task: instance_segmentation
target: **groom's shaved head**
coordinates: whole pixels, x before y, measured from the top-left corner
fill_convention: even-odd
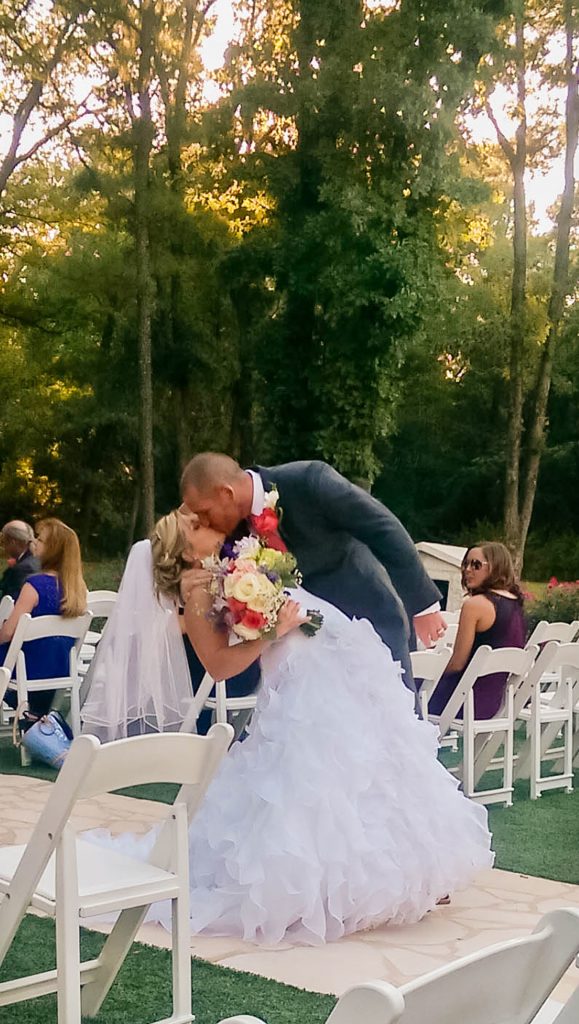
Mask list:
[[[181,491],[182,495],[191,488],[204,495],[210,492],[217,487],[225,485],[234,485],[245,473],[236,461],[226,454],[211,452],[203,452],[195,456],[184,468],[181,478]]]
[[[181,491],[185,507],[196,514],[202,526],[208,526],[227,535],[250,513],[253,493],[252,480],[233,458],[221,453],[205,452],[197,455],[185,466],[181,479]]]

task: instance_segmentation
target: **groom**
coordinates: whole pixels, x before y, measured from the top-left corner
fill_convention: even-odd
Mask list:
[[[409,656],[409,643],[414,631],[427,647],[446,631],[438,603],[440,594],[425,572],[412,540],[400,522],[385,506],[321,461],[303,461],[267,468],[244,470],[232,459],[224,454],[205,452],[194,457],[183,470],[181,488],[184,503],[202,522],[231,536],[249,516],[261,515],[265,506],[265,494],[273,486],[277,487],[281,512],[280,533],[283,541],[295,556],[307,590],[335,605],[350,617],[368,618],[404,669],[404,683],[415,691]]]

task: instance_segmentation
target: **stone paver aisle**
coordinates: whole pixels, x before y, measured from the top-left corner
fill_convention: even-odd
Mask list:
[[[293,946],[288,942],[275,947],[256,946],[243,940],[192,936],[191,949],[193,954],[214,963],[251,972],[315,991],[339,994],[354,983],[379,978],[399,986],[424,973],[464,955],[504,939],[526,935],[546,911],[568,906],[579,908],[579,886],[492,869],[482,873],[475,886],[453,896],[450,906],[438,908],[416,925],[404,927],[382,927],[318,947]],[[50,784],[23,776],[0,775],[0,845],[26,842],[45,802]],[[116,833],[127,831],[142,833],[166,813],[166,805],[114,795],[107,795],[79,803],[74,821],[81,828],[105,827]],[[169,935],[162,927],[148,924],[142,928],[139,937],[142,941],[165,947],[169,945]],[[554,998],[564,1002],[579,982],[579,971],[572,966],[555,990]]]

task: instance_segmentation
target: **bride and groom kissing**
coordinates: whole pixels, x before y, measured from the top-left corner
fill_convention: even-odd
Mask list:
[[[493,862],[485,808],[464,798],[456,781],[437,760],[437,730],[416,716],[409,672],[409,620],[422,629],[422,637],[444,628],[438,609],[428,610],[439,594],[425,575],[410,537],[390,511],[321,462],[302,462],[246,472],[224,454],[198,454],[183,470],[181,509],[159,520],[151,537],[131,550],[115,609],[96,657],[93,684],[84,710],[85,728],[115,738],[122,722],[147,728],[178,728],[192,695],[184,656],[183,633],[203,668],[215,678],[236,677],[259,659],[261,675],[256,707],[245,741],[233,744],[190,828],[191,928],[194,933],[237,935],[254,942],[276,943],[284,939],[312,945],[384,923],[413,923]],[[268,519],[271,545],[283,544],[296,556],[305,584],[294,591],[279,617],[274,637],[229,644],[229,637],[214,629],[208,614],[208,593],[200,581],[199,561],[219,550],[227,537],[263,524]],[[324,623],[312,639],[296,628],[303,622],[303,608],[316,607]],[[270,487],[279,493],[280,538],[272,534],[267,514]],[[135,837],[118,837],[107,841],[134,849]],[[153,911],[154,920],[168,920],[162,907]],[[144,856],[152,838],[142,837]]]

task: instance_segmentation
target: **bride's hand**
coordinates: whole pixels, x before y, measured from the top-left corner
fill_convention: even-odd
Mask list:
[[[279,613],[275,630],[277,639],[278,639],[305,623],[310,621],[309,618],[298,603],[288,598]]]
[[[206,588],[210,581],[212,575],[209,569],[197,568],[191,568],[183,572],[180,583],[180,591],[183,604],[186,605],[189,598],[194,590],[198,588]]]

